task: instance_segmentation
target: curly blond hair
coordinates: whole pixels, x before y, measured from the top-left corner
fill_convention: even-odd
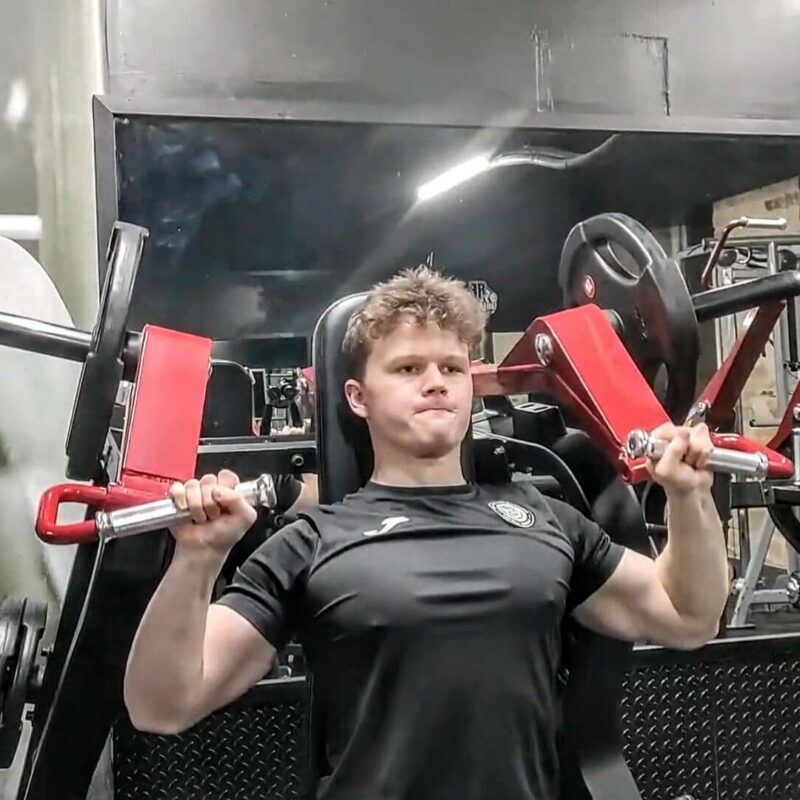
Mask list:
[[[419,325],[434,323],[443,329],[455,332],[461,340],[471,348],[480,343],[485,329],[487,315],[483,306],[463,282],[446,276],[424,265],[401,272],[390,280],[375,285],[368,295],[363,306],[350,317],[343,343],[343,351],[348,360],[348,368],[352,377],[361,378],[374,341],[389,334],[404,320],[409,319]]]

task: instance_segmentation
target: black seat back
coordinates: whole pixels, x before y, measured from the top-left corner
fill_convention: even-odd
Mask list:
[[[342,345],[350,316],[364,303],[366,293],[349,295],[333,303],[320,318],[315,329],[312,347],[316,389],[315,396],[316,434],[320,503],[334,503],[363,486],[370,477],[373,466],[373,452],[366,423],[351,413],[344,394],[344,384],[348,378],[346,361],[342,352]],[[469,481],[474,475],[472,440],[468,434],[462,447],[462,462],[465,476]]]
[[[313,338],[313,358],[316,412],[316,438],[319,478],[318,482],[320,503],[332,503],[359,489],[368,479],[372,469],[372,451],[366,424],[351,413],[342,389],[348,377],[346,360],[342,353],[342,345],[350,316],[364,303],[365,294],[356,294],[338,300],[327,309],[317,323]]]
[[[560,751],[562,766],[562,800],[642,800],[624,757],[621,720],[619,710],[626,674],[632,663],[632,645],[595,634],[568,620],[564,627],[564,666],[568,677],[562,698],[563,734]],[[649,552],[644,516],[633,488],[620,479],[614,467],[590,438],[582,431],[572,430],[553,444],[553,451],[571,471],[584,491],[590,507],[590,516],[615,542],[644,554]]]

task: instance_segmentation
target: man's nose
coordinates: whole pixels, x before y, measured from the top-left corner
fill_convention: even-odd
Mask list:
[[[423,390],[425,393],[446,392],[447,386],[442,372],[436,364],[428,366],[423,375]]]

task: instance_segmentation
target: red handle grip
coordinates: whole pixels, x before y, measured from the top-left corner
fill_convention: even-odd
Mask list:
[[[793,462],[787,457],[767,446],[754,441],[736,433],[711,433],[712,444],[716,447],[751,453],[762,453],[766,458],[769,466],[768,477],[772,479],[787,479],[792,477],[794,472]]]
[[[77,523],[57,524],[60,505],[70,503],[83,505],[95,510],[112,510],[161,498],[156,495],[126,488],[115,484],[105,487],[82,484],[65,483],[51,487],[43,493],[40,499],[35,528],[37,536],[45,543],[59,545],[84,543],[96,541],[98,536],[94,517]]]

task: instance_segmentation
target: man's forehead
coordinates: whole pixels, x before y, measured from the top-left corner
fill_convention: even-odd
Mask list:
[[[384,353],[405,352],[423,355],[434,352],[449,351],[454,354],[462,354],[469,349],[466,344],[460,340],[456,332],[442,328],[435,323],[420,324],[404,321],[388,334],[376,340],[371,351]]]
[[[393,342],[451,342],[457,344],[463,344],[455,331],[440,327],[435,321],[421,324],[410,321],[403,321],[384,337],[384,341]]]

